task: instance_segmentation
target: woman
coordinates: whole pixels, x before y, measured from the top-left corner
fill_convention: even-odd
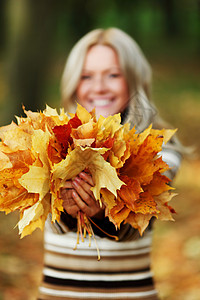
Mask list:
[[[72,181],[67,181],[61,192],[61,196],[64,201],[64,207],[65,211],[62,215],[60,224],[54,224],[47,222],[45,237],[44,280],[40,290],[40,299],[158,299],[157,291],[155,290],[151,271],[150,252],[152,233],[150,224],[144,235],[140,237],[138,231],[127,224],[122,226],[117,232],[114,227],[104,215],[104,207],[100,207],[94,198],[90,189],[94,184],[91,177],[88,173],[82,172]],[[70,54],[65,67],[62,80],[62,92],[63,104],[67,112],[74,112],[76,108],[76,100],[90,112],[95,107],[97,116],[101,115],[105,117],[120,112],[123,123],[128,122],[135,126],[139,132],[152,123],[157,127],[161,126],[161,122],[155,115],[155,108],[149,103],[151,84],[151,69],[140,49],[134,40],[119,29],[111,28],[106,30],[98,29],[87,34],[75,45]],[[88,216],[102,229],[109,234],[118,236],[119,241],[113,240],[93,226],[101,256],[101,260],[97,262],[96,249],[95,243],[89,248],[87,242],[78,244],[77,250],[73,250],[76,240],[76,216],[79,211],[83,211]],[[172,179],[176,172],[180,163],[181,154],[175,150],[178,146],[176,141],[163,151],[164,160],[173,168],[168,175]]]

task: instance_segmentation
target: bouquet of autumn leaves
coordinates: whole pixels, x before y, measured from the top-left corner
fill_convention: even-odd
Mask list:
[[[75,178],[81,171],[86,170],[91,174],[95,186],[91,188],[96,200],[105,205],[105,216],[119,229],[121,223],[129,223],[142,234],[153,216],[161,220],[173,220],[171,214],[175,211],[167,204],[173,196],[168,178],[163,173],[169,169],[168,165],[164,162],[159,154],[164,143],[168,141],[174,133],[174,130],[155,130],[150,126],[141,133],[136,133],[135,127],[131,131],[128,124],[121,125],[120,113],[106,118],[101,116],[96,120],[95,111],[88,112],[78,104],[76,113],[67,116],[62,108],[59,115],[56,110],[48,107],[42,112],[24,111],[27,117],[23,118],[17,117],[17,124],[13,122],[9,125],[0,128],[0,211],[7,213],[20,210],[20,219],[18,223],[19,232],[22,237],[32,233],[36,228],[44,228],[45,221],[51,212],[52,222],[59,221],[63,206],[63,201],[60,196],[60,190],[66,181]],[[89,228],[87,217],[80,213],[78,217],[78,232]]]

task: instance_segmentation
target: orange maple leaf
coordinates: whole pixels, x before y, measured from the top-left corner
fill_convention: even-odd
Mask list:
[[[158,171],[154,173],[152,181],[147,185],[144,188],[145,191],[149,190],[148,191],[149,193],[154,196],[158,195],[166,191],[169,191],[170,189],[174,189],[170,186],[169,185],[170,179],[167,177],[161,174]]]

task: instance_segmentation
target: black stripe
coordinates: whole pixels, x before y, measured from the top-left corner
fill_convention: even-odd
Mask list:
[[[51,266],[45,265],[44,267],[57,271],[62,272],[68,272],[77,274],[83,274],[84,277],[84,274],[106,274],[104,275],[111,274],[109,275],[116,274],[114,275],[119,274],[135,274],[143,272],[147,272],[151,271],[150,267],[148,268],[142,268],[135,270],[122,271],[120,270],[119,272],[115,271],[99,271],[101,270],[95,271],[86,271],[82,272],[81,270],[78,270],[64,269]]]
[[[46,283],[55,285],[60,286],[66,286],[88,288],[126,288],[130,287],[132,288],[143,287],[152,285],[153,287],[153,279],[151,278],[147,278],[138,280],[134,280],[116,281],[95,281],[89,281],[79,280],[63,279],[47,276],[45,276],[43,281]]]

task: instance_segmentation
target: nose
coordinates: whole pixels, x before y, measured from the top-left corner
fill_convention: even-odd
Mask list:
[[[105,78],[102,76],[97,76],[94,80],[93,84],[93,88],[92,86],[94,92],[98,93],[102,93],[106,91],[107,90],[107,86]]]

